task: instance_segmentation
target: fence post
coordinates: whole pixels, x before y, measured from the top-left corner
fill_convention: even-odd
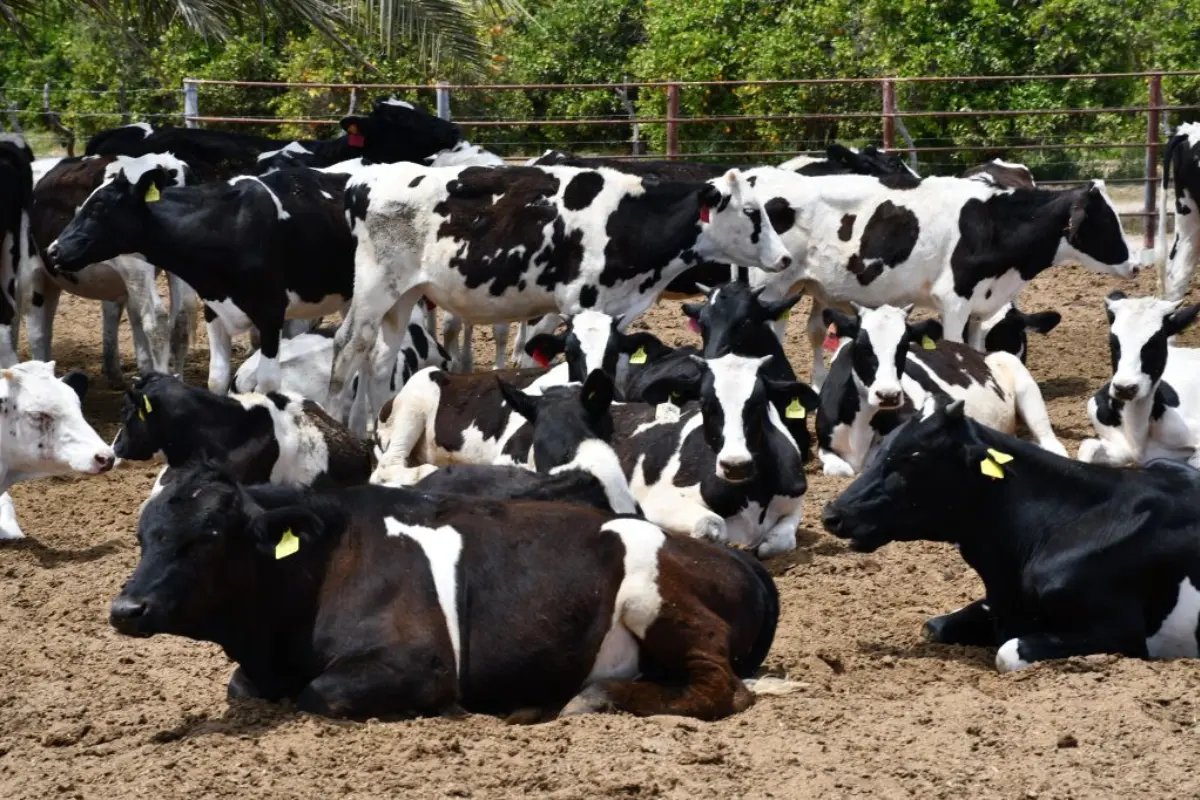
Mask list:
[[[882,145],[884,150],[891,151],[895,146],[895,124],[896,118],[895,85],[891,79],[884,79],[881,84],[882,90]]]
[[[450,94],[449,83],[442,81],[438,81],[436,85],[436,98],[437,116],[444,120],[451,120],[450,99]]]
[[[186,77],[183,81],[184,103],[184,117],[186,128],[197,128],[198,124],[195,118],[199,116],[198,97],[198,86]]]
[[[1160,212],[1156,207],[1159,150],[1161,121],[1161,108],[1163,104],[1161,73],[1156,73],[1148,77],[1149,100],[1148,105],[1147,145],[1145,163],[1144,209],[1147,214],[1144,231],[1144,248],[1152,253],[1155,249],[1155,233],[1158,228],[1158,213],[1166,214],[1165,206]],[[1159,268],[1158,272],[1160,296],[1165,289],[1163,269]],[[1142,263],[1147,260],[1143,256]]]
[[[669,159],[673,159],[679,155],[678,121],[680,111],[680,86],[676,83],[667,83],[667,93],[666,154]]]

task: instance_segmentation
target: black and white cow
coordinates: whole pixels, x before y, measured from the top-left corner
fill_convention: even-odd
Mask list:
[[[114,452],[85,420],[80,406],[88,387],[87,376],[80,372],[72,372],[59,379],[54,376],[55,362],[28,361],[0,370],[0,469],[0,539],[22,538],[23,534],[16,520],[12,500],[7,490],[16,483],[40,478],[74,473],[93,475],[109,471],[115,464]]]
[[[1078,454],[1079,460],[1116,465],[1138,465],[1160,458],[1183,461],[1200,468],[1200,349],[1173,347],[1168,340],[1192,325],[1200,311],[1200,305],[1181,308],[1181,302],[1151,298],[1127,298],[1122,292],[1113,292],[1105,301],[1110,328],[1109,343],[1114,375],[1088,402],[1088,416],[1098,437],[1082,441]]]
[[[648,405],[614,407],[614,445],[635,496],[646,517],[667,530],[748,547],[762,559],[794,549],[806,485],[800,449],[783,421],[785,416],[801,416],[816,408],[818,397],[805,383],[775,381],[765,377],[764,366],[771,357],[754,359],[731,354],[714,359],[694,358],[702,373],[698,387],[692,372],[664,376],[646,392],[652,403],[663,403],[673,395],[699,397],[699,407],[686,408],[675,418],[660,415]],[[787,409],[784,416],[775,410],[780,405]]]
[[[330,417],[317,404],[291,393],[216,395],[200,387],[189,386],[173,376],[152,373],[142,377],[125,395],[121,415],[122,426],[112,447],[120,459],[147,461],[161,451],[167,462],[150,493],[152,498],[177,477],[181,468],[207,461],[218,463],[243,482],[298,485],[345,486],[365,483],[371,471],[370,447]]]
[[[788,268],[792,259],[766,220],[753,190],[735,170],[706,183],[678,183],[646,180],[604,169],[590,170],[563,167],[433,168],[396,164],[370,167],[348,181],[345,206],[356,242],[355,299],[336,339],[330,394],[336,417],[346,415],[345,389],[350,376],[374,345],[382,329],[387,346],[395,349],[413,305],[421,294],[472,323],[518,321],[553,312],[572,314],[588,309],[623,315],[623,325],[651,306],[667,283],[694,263],[709,259],[757,266],[773,273]]]
[[[16,343],[19,327],[18,308],[20,304],[17,283],[18,269],[28,254],[29,212],[33,196],[32,151],[21,137],[9,135],[0,135],[0,368],[8,368],[17,362]]]
[[[891,542],[920,540],[952,543],[983,581],[986,598],[926,623],[927,637],[942,644],[997,646],[996,666],[1002,673],[1023,668],[1037,661],[1100,653],[1157,658],[1198,657],[1200,607],[1200,479],[1195,471],[1169,462],[1155,462],[1142,471],[1073,462],[966,418],[961,400],[897,428],[862,475],[822,513],[823,526],[859,552],[871,552]]]
[[[934,320],[912,323],[907,319],[912,307],[883,306],[878,309],[857,308],[856,318],[835,309],[825,309],[826,323],[836,326],[840,344],[827,380],[821,388],[816,424],[820,460],[826,475],[851,476],[860,472],[879,439],[922,406],[927,397],[965,400],[968,415],[983,424],[1006,433],[1015,433],[1017,420],[1022,419],[1041,448],[1063,455],[1067,453],[1054,434],[1038,384],[1017,356],[1006,352],[983,354],[965,344],[935,341],[941,337],[941,324]]]
[[[981,321],[971,318],[961,340],[976,350],[984,353],[1007,352],[1017,356],[1025,364],[1028,352],[1028,331],[1044,334],[1050,333],[1061,322],[1062,314],[1054,310],[1024,313],[1015,304],[1010,302],[999,309],[992,317]]]
[[[1164,153],[1163,180],[1164,195],[1170,188],[1172,169],[1174,173],[1175,236],[1166,258],[1165,290],[1167,299],[1182,300],[1190,287],[1191,280],[1200,257],[1200,121],[1181,124],[1169,141]],[[1159,241],[1164,249],[1166,241],[1166,199],[1164,196],[1163,213],[1159,215]]]
[[[806,178],[778,169],[762,168],[748,171],[772,223],[796,260],[792,270],[761,278],[771,299],[785,296],[799,282],[815,299],[808,326],[814,361],[814,384],[824,381],[826,370],[820,351],[827,331],[822,316],[823,308],[853,301],[869,307],[914,303],[939,310],[948,340],[959,341],[970,318],[989,319],[1014,298],[1029,281],[1053,265],[1075,263],[1100,273],[1129,277],[1137,272],[1118,215],[1101,181],[1063,191],[1000,189],[976,179],[848,176]]]
[[[614,394],[613,380],[605,373],[597,369],[580,385],[548,387],[540,396],[529,395],[502,381],[500,387],[507,403],[526,419],[532,430],[531,469],[513,465],[452,464],[441,468],[415,483],[412,488],[427,492],[488,497],[498,499],[548,500],[582,504],[614,513],[641,516],[641,511],[632,493],[618,457],[611,445],[613,423],[609,410]]]
[[[272,392],[280,386],[279,343],[286,318],[317,318],[345,308],[354,289],[354,244],[342,213],[342,194],[348,175],[308,169],[281,170],[261,177],[241,176],[226,182],[171,188],[163,169],[150,169],[133,180],[121,172],[93,194],[45,253],[55,268],[70,272],[121,254],[136,253],[191,285],[204,301],[210,351],[209,389],[221,395],[230,388],[232,335],[257,327],[261,337],[262,359],[259,366],[258,390]]]
[[[1001,189],[1032,189],[1037,187],[1031,171],[1026,165],[996,158],[989,162],[969,168],[960,174],[960,178],[972,178]]]
[[[118,325],[121,314],[127,305],[139,372],[169,372],[173,360],[176,372],[182,372],[189,346],[189,340],[199,303],[195,293],[180,277],[168,273],[170,307],[165,309],[156,287],[156,267],[137,255],[120,255],[105,261],[91,264],[66,276],[46,268],[40,259],[28,272],[33,300],[28,314],[29,344],[34,357],[45,361],[51,359],[54,320],[62,291],[104,303],[102,372],[112,386],[124,385],[118,347]],[[36,182],[30,218],[32,236],[40,252],[45,252],[94,193],[121,174],[135,183],[148,170],[161,169],[166,186],[182,186],[195,181],[187,164],[168,153],[129,157],[88,156],[61,159]]]

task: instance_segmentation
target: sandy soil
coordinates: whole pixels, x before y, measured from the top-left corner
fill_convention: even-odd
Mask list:
[[[991,650],[926,645],[919,634],[924,619],[975,599],[981,586],[949,546],[896,544],[870,556],[854,554],[813,526],[820,507],[846,484],[810,471],[810,488],[800,549],[773,565],[783,597],[783,620],[767,666],[806,684],[798,695],[764,699],[746,713],[713,725],[675,718],[594,717],[512,728],[492,718],[355,724],[333,722],[258,704],[226,706],[224,685],[233,668],[214,646],[172,638],[120,639],[106,624],[107,606],[136,561],[135,514],[153,479],[153,469],[139,466],[89,480],[52,480],[20,486],[13,493],[28,542],[0,547],[0,798],[87,797],[630,797],[719,798],[742,797],[1194,797],[1200,793],[1196,738],[1200,663],[1147,663],[1100,656],[1042,665],[1009,677],[994,673]],[[1101,298],[1118,282],[1071,268],[1042,277],[1025,293],[1025,309],[1058,308],[1066,319],[1052,335],[1032,341],[1031,367],[1042,382],[1057,431],[1072,453],[1088,430],[1084,400],[1107,377],[1108,363]],[[100,385],[98,306],[65,300],[55,350],[61,366],[84,368],[95,378],[86,413],[107,437],[113,433],[121,395]],[[647,321],[670,341],[690,341],[675,304],[664,304]],[[809,370],[797,314],[788,346],[802,375]],[[203,384],[207,353],[200,348],[189,366],[188,379]],[[480,343],[476,363],[490,363],[490,344]],[[135,369],[125,335],[126,372]],[[1150,292],[1149,275],[1137,287]]]

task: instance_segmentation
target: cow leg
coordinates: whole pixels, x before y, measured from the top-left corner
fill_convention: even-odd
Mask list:
[[[139,373],[145,375],[152,371],[164,373],[165,369],[159,369],[154,360],[154,344],[145,329],[143,319],[140,315],[130,312],[129,317],[131,332],[131,337],[134,345],[135,359]]]
[[[765,535],[755,550],[757,557],[764,560],[796,549],[796,533],[801,520],[801,509],[797,508],[795,512],[779,520]]]
[[[231,703],[240,700],[262,700],[272,702],[279,702],[287,696],[284,692],[264,688],[252,681],[240,665],[234,672],[227,686],[227,701]]]
[[[745,710],[753,704],[754,696],[733,671],[728,652],[730,625],[708,609],[687,602],[665,602],[659,617],[649,628],[640,644],[645,660],[653,663],[665,673],[682,675],[682,684],[667,685],[641,680],[603,680],[590,685],[568,703],[561,714],[570,715],[614,709],[639,716],[667,714],[714,720]]]
[[[458,689],[453,660],[446,666],[439,648],[432,644],[422,644],[418,636],[401,638],[404,647],[397,647],[381,655],[343,659],[304,688],[297,699],[298,710],[325,716],[358,719],[383,716],[434,715],[458,707]],[[444,665],[439,669],[432,669],[433,665]]]
[[[827,327],[824,322],[823,313],[826,306],[820,302],[814,296],[806,327],[806,331],[812,355],[812,377],[811,384],[815,391],[819,391],[828,373],[824,358],[824,342],[827,332]]]
[[[511,327],[509,323],[498,323],[493,326],[493,332],[495,344],[495,351],[494,369],[499,370],[504,369],[506,365],[508,352],[508,341]]]
[[[167,278],[170,297],[169,313],[171,322],[171,336],[170,341],[172,365],[175,374],[182,376],[184,372],[192,337],[193,328],[199,304],[199,298],[196,292],[185,282],[173,274],[169,273]]]
[[[1026,369],[1020,367],[1012,370],[1014,382],[1015,403],[1018,412],[1040,447],[1055,454],[1067,457],[1067,451],[1057,438],[1051,425],[1043,396],[1036,381]],[[1014,356],[1014,361],[1020,361]]]
[[[373,432],[378,415],[386,401],[395,395],[389,391],[389,378],[395,369],[407,330],[407,325],[412,313],[412,298],[406,297],[400,300],[384,318],[372,353],[365,368],[359,372],[359,398],[352,399],[351,406],[360,402],[365,411],[365,434],[369,435]]]
[[[13,502],[9,493],[5,491],[0,497],[0,540],[24,538],[24,534],[16,520]]]
[[[102,372],[110,388],[119,389],[125,385],[119,350],[119,329],[121,318],[125,309],[125,302],[111,301],[101,301],[102,317]]]
[[[656,492],[652,490],[644,497],[639,497],[638,501],[646,519],[673,533],[714,541],[724,541],[728,538],[724,519],[700,503],[688,500],[674,491]]]
[[[355,295],[346,318],[334,338],[332,369],[328,396],[331,416],[345,424],[348,420],[351,399],[347,392],[351,377],[357,372],[365,377],[369,375],[370,364],[367,360],[374,350],[384,317],[398,308],[411,315],[412,307],[420,296],[419,290],[414,288],[405,289],[395,281],[388,281],[380,266],[372,264],[373,269],[356,268]],[[370,382],[364,379],[359,384],[365,386]]]
[[[32,285],[32,297],[27,319],[28,329],[27,333],[31,355],[34,360],[47,361],[52,360],[52,344],[54,319],[61,294],[61,288],[52,281],[44,269],[39,268],[34,271],[31,281]]]
[[[1116,654],[1145,659],[1148,655],[1143,626],[1127,615],[1097,617],[1096,624],[1105,626],[1103,630],[1072,631],[1059,633],[1045,632],[1028,633],[1008,639],[999,647],[996,657],[996,669],[1002,673],[1023,669],[1038,661],[1096,654]],[[1090,609],[1079,613],[1093,613]]]
[[[231,382],[232,336],[226,324],[206,305],[204,310],[209,342],[209,366],[208,389],[216,394],[223,395],[227,393]]]
[[[995,624],[986,600],[978,600],[953,612],[928,619],[924,625],[925,638],[932,643],[951,645],[982,646],[994,646],[996,642]]]
[[[1176,228],[1166,267],[1165,291],[1166,299],[1174,301],[1181,301],[1187,293],[1197,264],[1200,259],[1200,198],[1193,197],[1191,192],[1185,189],[1181,197],[1176,198],[1177,211],[1184,212],[1175,214]]]
[[[461,359],[463,353],[463,345],[461,341],[461,335],[463,331],[463,323],[461,318],[446,310],[442,327],[442,338],[443,344],[451,359],[454,371],[470,371],[460,369]]]
[[[155,268],[149,263],[138,258],[118,257],[109,262],[120,277],[126,289],[127,295],[126,303],[131,325],[140,325],[147,342],[139,343],[135,336],[136,353],[140,371],[144,374],[148,368],[154,371],[165,373],[169,370],[170,342],[170,321],[169,314],[158,293],[155,278]],[[138,352],[148,342],[149,348]]]
[[[280,391],[282,380],[279,353],[283,329],[283,320],[281,315],[278,324],[271,322],[264,322],[259,325],[261,345],[260,352],[260,359],[257,371],[257,391],[263,394]]]

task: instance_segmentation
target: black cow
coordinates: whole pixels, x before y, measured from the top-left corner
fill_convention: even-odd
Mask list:
[[[280,386],[279,343],[286,318],[317,318],[345,308],[354,288],[354,244],[342,212],[342,193],[348,176],[301,168],[278,171],[261,177],[242,176],[226,182],[171,188],[162,169],[147,170],[133,181],[121,173],[90,197],[71,222],[45,252],[56,268],[69,272],[123,253],[139,253],[152,263],[185,280],[204,300],[210,347],[209,389],[222,395],[231,384],[231,336],[256,327],[260,333],[262,354],[257,385],[260,392],[276,391]]]
[[[859,552],[871,552],[893,541],[927,540],[952,543],[983,580],[986,597],[952,614],[931,619],[925,626],[930,639],[939,643],[999,646],[995,664],[1001,672],[1023,668],[1036,661],[1099,653],[1161,658],[1197,656],[1200,585],[1200,472],[1167,462],[1156,462],[1141,471],[1074,462],[966,419],[961,400],[944,407],[925,409],[925,418],[912,420],[891,433],[864,472],[822,515],[824,527]]]
[[[768,574],[744,554],[685,537],[671,537],[649,523],[568,504],[472,500],[373,486],[318,493],[291,487],[243,487],[218,470],[203,466],[190,470],[145,507],[139,522],[140,561],[110,610],[112,626],[128,636],[171,634],[217,643],[238,666],[228,685],[229,699],[293,700],[300,710],[331,716],[360,718],[457,712],[520,713],[526,719],[613,709],[639,715],[671,714],[717,719],[751,706],[755,696],[742,681],[760,666],[772,643],[778,615],[777,592]]]
[[[1181,301],[1188,291],[1197,263],[1200,259],[1200,121],[1180,125],[1164,149],[1163,188],[1165,194],[1171,187],[1171,176],[1174,169],[1175,236],[1167,257],[1165,289],[1167,299]],[[1159,228],[1158,237],[1164,248],[1166,237],[1166,198],[1163,213],[1159,215]]]
[[[207,461],[219,464],[243,482],[319,486],[350,486],[366,483],[372,467],[370,447],[332,419],[317,404],[291,393],[280,393],[219,396],[199,387],[188,386],[174,376],[152,373],[140,378],[124,397],[121,416],[122,426],[112,447],[118,458],[145,462],[161,451],[167,462],[150,493],[153,498],[186,467]]]
[[[0,367],[7,367],[17,362],[16,341],[19,322],[14,324],[18,302],[16,281],[19,265],[28,247],[28,216],[33,196],[32,151],[21,137],[4,135],[0,137]]]

